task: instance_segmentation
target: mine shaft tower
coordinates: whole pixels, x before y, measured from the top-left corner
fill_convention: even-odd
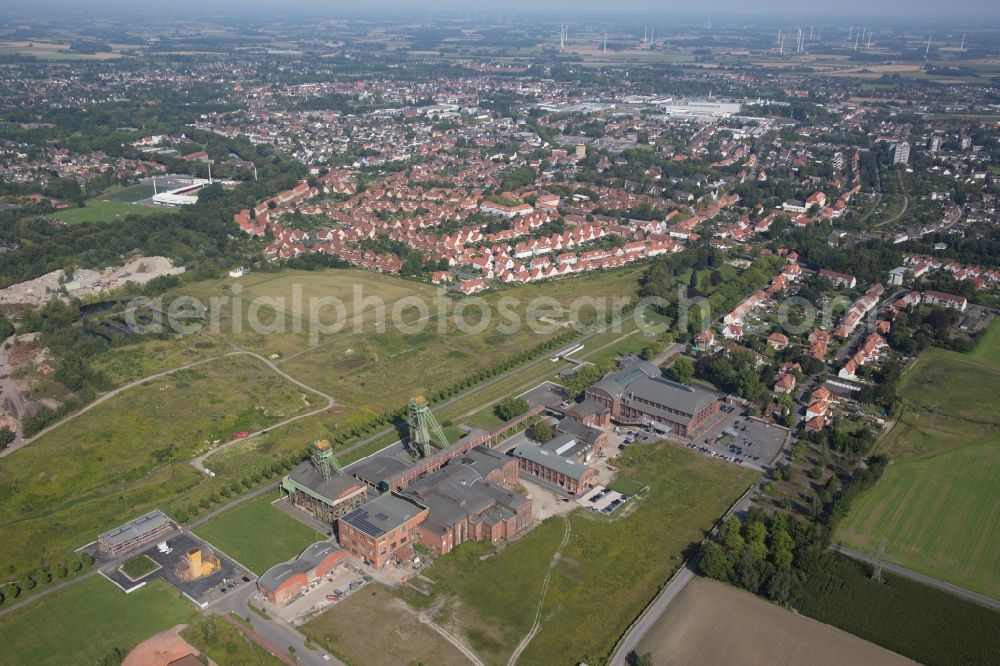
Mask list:
[[[422,395],[410,399],[408,406],[410,416],[409,420],[410,432],[409,440],[411,448],[417,451],[421,457],[426,457],[430,454],[431,446],[441,449],[449,446],[448,440],[438,422],[431,412],[426,400]]]

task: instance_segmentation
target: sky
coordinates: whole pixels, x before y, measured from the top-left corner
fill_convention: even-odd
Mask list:
[[[775,15],[836,17],[848,22],[853,18],[923,18],[934,15],[949,18],[990,19],[1000,17],[1000,3],[996,0],[845,0],[821,0],[817,3],[798,0],[713,0],[706,2],[682,0],[350,0],[171,0],[166,3],[130,0],[5,0],[0,16],[53,14],[66,12],[105,15],[123,10],[140,15],[145,9],[158,14],[171,10],[212,13],[286,13],[294,12],[335,15],[359,9],[370,11],[384,10],[422,12],[438,10],[492,11],[508,14],[512,11],[523,13],[615,14],[673,15],[762,17]]]

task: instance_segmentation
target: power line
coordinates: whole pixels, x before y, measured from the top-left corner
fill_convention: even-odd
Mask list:
[[[886,540],[884,538],[880,540],[876,555],[874,569],[871,578],[872,581],[877,582],[885,582],[882,574],[883,566],[885,559]]]

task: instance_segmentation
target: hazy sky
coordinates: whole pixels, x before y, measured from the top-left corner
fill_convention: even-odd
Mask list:
[[[911,18],[932,15],[955,19],[962,17],[988,19],[1000,16],[1000,2],[993,0],[828,0],[817,3],[800,0],[713,0],[706,2],[686,0],[354,0],[347,2],[343,0],[174,0],[164,3],[135,0],[4,0],[0,15],[7,19],[19,15],[43,15],[51,12],[102,15],[123,10],[133,15],[148,11],[158,14],[173,11],[215,13],[267,13],[286,14],[292,11],[337,15],[347,11],[388,9],[395,10],[407,9],[418,12],[440,9],[477,11],[488,10],[505,13],[512,11],[524,12],[612,13],[619,12],[668,15],[732,16],[751,17],[777,14],[803,16],[808,14],[842,18],[845,22],[856,16]]]

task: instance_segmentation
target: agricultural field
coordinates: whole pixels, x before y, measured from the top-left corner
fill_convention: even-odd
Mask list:
[[[579,508],[565,519],[552,517],[522,538],[487,559],[479,559],[491,551],[487,544],[470,543],[439,559],[424,574],[433,581],[429,597],[410,590],[404,597],[415,605],[437,607],[437,621],[454,633],[460,634],[486,664],[504,664],[531,626],[539,601],[543,580],[568,528],[569,536],[557,559],[541,609],[541,626],[521,656],[522,663],[602,663],[627,627],[681,563],[685,549],[698,541],[731,504],[757,477],[756,473],[705,458],[664,444],[656,448],[632,447],[621,456],[621,472],[650,488],[616,518],[596,517]]]
[[[62,43],[40,40],[8,40],[0,41],[0,55],[7,55],[30,56],[43,61],[54,60],[107,60],[121,58],[121,52],[82,53],[71,51],[70,43]]]
[[[857,499],[836,533],[837,540],[855,549],[873,553],[885,538],[887,559],[905,567],[994,598],[1000,598],[1000,562],[994,557],[1000,538],[1000,523],[995,508],[1000,502],[1000,411],[996,394],[984,388],[1000,386],[1000,327],[995,323],[970,355],[931,349],[923,353],[904,376],[900,390],[904,408],[896,424],[879,447],[893,461],[877,485]]]
[[[300,628],[307,637],[347,663],[357,666],[381,666],[385,664],[431,664],[443,666],[465,666],[470,662],[462,653],[432,628],[419,620],[416,613],[408,608],[405,603],[393,597],[392,593],[378,585],[370,585],[363,588],[324,612]]]
[[[188,462],[215,440],[228,440],[234,431],[258,429],[326,402],[278,377],[258,361],[242,356],[233,356],[157,379],[109,399],[5,458],[0,470],[0,561],[0,565],[34,566],[92,540],[102,532],[192,488],[203,479]]]
[[[274,499],[269,493],[261,497],[242,505],[215,518],[195,530],[196,534],[259,576],[273,565],[290,559],[310,545],[327,537],[293,518],[271,504]]]
[[[796,610],[802,614],[838,628],[929,666],[946,666],[962,664],[992,664],[1000,662],[1000,612],[943,591],[891,573],[884,573],[884,583],[872,581],[870,567],[844,556],[830,552],[814,561],[807,571]]]
[[[742,664],[746,666],[770,666],[774,664],[794,664],[814,666],[838,666],[847,662],[877,666],[891,666],[914,663],[908,659],[833,627],[794,613],[738,588],[710,579],[696,577],[688,583],[638,645],[636,652],[641,655],[650,654],[654,664]]]
[[[193,606],[163,581],[156,581],[127,596],[105,578],[95,576],[45,598],[11,615],[0,618],[0,643],[3,647],[1,660],[5,663],[61,666],[65,664],[96,664],[115,647],[126,651],[150,636],[180,623],[190,622],[198,616]]]

